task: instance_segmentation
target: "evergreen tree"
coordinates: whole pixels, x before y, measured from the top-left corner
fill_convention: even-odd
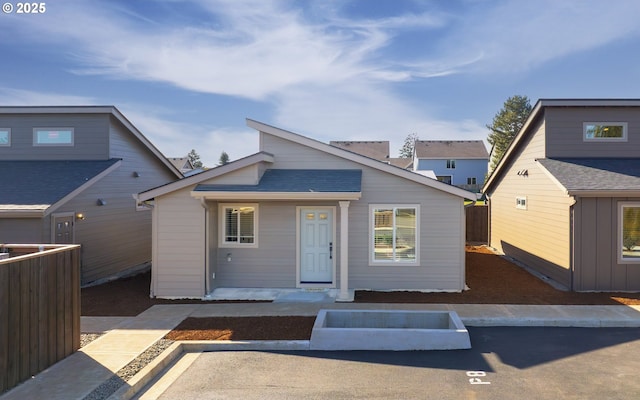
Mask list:
[[[418,133],[411,133],[406,137],[403,145],[399,152],[400,158],[412,158],[416,141],[419,140]]]
[[[224,165],[228,163],[229,162],[229,158],[228,154],[224,151],[222,151],[222,152],[219,159],[219,165]]]
[[[187,156],[191,163],[194,168],[204,168],[204,166],[200,159],[200,158],[199,154],[194,150],[196,149],[192,149],[188,154]]]
[[[511,142],[523,126],[532,109],[530,102],[527,96],[515,95],[507,99],[504,103],[503,107],[494,117],[491,125],[486,125],[491,131],[488,136],[488,142],[493,146],[493,150],[490,168],[490,171],[493,171],[506,151]]]

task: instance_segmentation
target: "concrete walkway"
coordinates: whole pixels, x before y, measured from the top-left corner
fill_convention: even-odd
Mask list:
[[[417,310],[455,310],[466,326],[530,326],[569,327],[640,327],[640,306],[557,306],[535,305],[496,305],[400,304],[328,303],[229,303],[215,304],[157,305],[134,317],[82,317],[81,324],[83,333],[107,333],[74,354],[1,396],[0,400],[45,399],[82,399],[180,323],[185,317],[287,315],[315,316],[319,309],[394,309]],[[286,348],[286,343],[276,345],[280,349]],[[263,343],[260,347],[267,351]]]

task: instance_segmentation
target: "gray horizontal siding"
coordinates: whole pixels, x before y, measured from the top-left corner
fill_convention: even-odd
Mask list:
[[[42,237],[43,223],[43,219],[39,218],[0,218],[0,243],[31,244],[49,243],[48,237],[44,242]]]
[[[350,235],[349,240],[349,286],[353,288],[446,290],[462,290],[464,283],[464,228],[462,199],[402,178],[263,133],[261,140],[262,150],[276,154],[274,168],[316,168],[320,169],[359,168],[363,169],[362,184],[362,198],[358,201],[352,201],[349,210]],[[340,209],[337,202],[260,202],[260,218],[259,249],[217,249],[215,287],[295,287],[296,267],[296,206],[319,205],[336,205],[336,256],[339,260]],[[420,266],[405,267],[399,266],[369,266],[369,204],[421,204],[421,253]],[[232,253],[232,263],[226,261],[226,253]],[[339,264],[336,272],[339,277]]]
[[[7,160],[79,160],[108,159],[109,149],[108,133],[109,129],[109,114],[31,114],[27,115],[21,114],[2,114],[0,118],[0,128],[11,128],[11,147],[0,147],[0,158]],[[33,129],[38,127],[55,128],[74,128],[74,146],[33,146]]]
[[[75,232],[76,243],[82,244],[82,280],[84,284],[122,273],[131,268],[151,261],[151,230],[152,214],[150,210],[137,211],[133,195],[140,192],[176,179],[165,166],[117,122],[110,128],[108,137],[112,147],[111,157],[123,159],[120,167],[81,193],[55,212],[81,212],[86,216],[84,221],[76,221]],[[97,205],[97,199],[104,199],[107,205],[101,206]],[[140,173],[139,177],[132,176],[134,171]]]
[[[554,108],[545,108],[545,117],[547,128],[546,157],[636,157],[640,152],[640,114],[636,107],[615,107]],[[624,142],[583,142],[583,122],[606,122],[628,122],[628,140]]]

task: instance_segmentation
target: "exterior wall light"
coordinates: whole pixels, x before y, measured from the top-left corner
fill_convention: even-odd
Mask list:
[[[139,172],[135,171],[132,174],[133,177],[137,178],[141,176]]]
[[[85,218],[84,214],[82,213],[76,213],[75,217],[77,221],[78,220],[84,220]]]
[[[232,255],[231,253],[227,253],[226,258],[227,258],[227,262],[231,262],[232,260]]]
[[[97,201],[97,205],[99,206],[103,206],[107,204],[106,200],[105,200],[101,198],[100,197]]]

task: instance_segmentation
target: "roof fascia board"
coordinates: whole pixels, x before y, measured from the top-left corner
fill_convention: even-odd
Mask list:
[[[75,197],[83,191],[94,184],[98,181],[112,172],[121,166],[123,160],[119,160],[108,168],[104,170],[68,194],[45,210],[44,215],[45,216],[49,215],[67,202]]]
[[[482,192],[488,192],[494,182],[500,174],[505,165],[510,159],[512,154],[518,146],[534,121],[536,121],[546,107],[593,107],[640,106],[640,99],[539,99],[533,108],[523,127],[510,144],[505,153],[491,175],[490,175],[482,189]]]
[[[640,197],[640,190],[577,190],[569,190],[568,193],[569,195],[577,197],[636,197]]]
[[[126,127],[129,131],[133,133],[135,137],[153,153],[177,178],[181,178],[185,175],[174,165],[140,132],[114,105],[111,110],[111,114]]]
[[[482,189],[482,192],[487,192],[490,188],[497,176],[501,175],[502,170],[507,162],[511,157],[511,155],[515,150],[529,128],[542,112],[543,108],[543,104],[542,100],[538,100],[521,129],[511,143],[500,160],[498,164],[485,183]]]
[[[345,159],[410,180],[424,185],[462,198],[476,200],[476,194],[454,186],[434,180],[404,169],[364,156],[310,138],[288,131],[265,124],[251,119],[247,119],[247,126],[274,136],[310,147],[323,152]]]
[[[191,196],[195,198],[202,198],[206,200],[350,200],[355,201],[361,199],[361,192],[232,192],[226,191],[222,192],[216,191],[191,191]]]
[[[0,218],[41,218],[45,216],[45,210],[0,210]]]
[[[189,186],[197,184],[210,179],[262,162],[274,163],[274,156],[266,152],[259,152],[232,162],[205,171],[191,176],[185,177],[181,179],[147,191],[139,193],[137,198],[139,202],[146,201],[165,194],[182,189]]]
[[[536,158],[535,163],[549,179],[565,193],[565,194],[569,194],[569,191],[557,178],[537,160]]]

